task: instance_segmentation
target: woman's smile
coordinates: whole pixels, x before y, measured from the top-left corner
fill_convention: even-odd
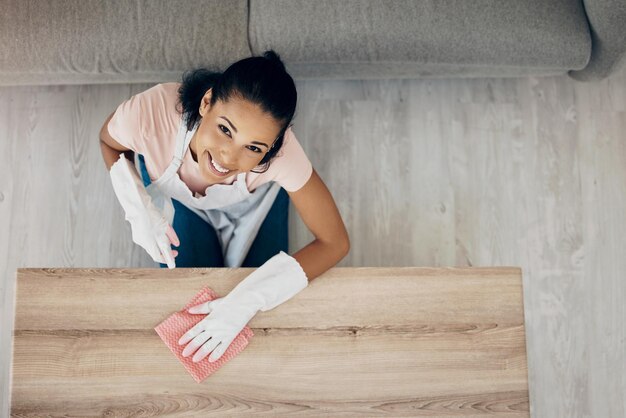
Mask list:
[[[213,164],[212,161],[212,157],[208,150],[204,153],[206,161],[206,164],[210,171],[216,176],[221,177],[225,177],[232,174],[232,173],[237,170],[230,170],[226,172],[219,171]],[[220,166],[219,169],[224,169],[224,168]],[[215,162],[218,164],[219,166],[219,162]]]

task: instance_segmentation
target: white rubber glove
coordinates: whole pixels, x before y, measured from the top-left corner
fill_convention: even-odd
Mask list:
[[[178,341],[179,345],[183,345],[190,341],[183,351],[184,358],[196,351],[193,362],[198,362],[212,352],[208,360],[210,363],[218,360],[249,321],[259,310],[264,311],[270,310],[288,300],[308,286],[308,279],[304,271],[296,259],[282,251],[280,251],[243,280],[224,297],[220,298],[194,306],[188,309],[189,313],[208,314],[203,320],[199,322],[182,336]]]
[[[147,192],[139,175],[135,169],[131,167],[129,160],[125,158],[124,154],[120,154],[120,158],[111,166],[110,175],[114,191],[125,212],[125,218],[131,225],[133,241],[145,249],[155,262],[167,264],[170,269],[175,268],[174,255],[171,248],[171,243],[178,246],[180,243],[173,229],[161,213],[153,204],[150,196]]]

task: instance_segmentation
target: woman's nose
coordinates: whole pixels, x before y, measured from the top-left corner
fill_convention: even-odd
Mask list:
[[[220,154],[222,163],[226,166],[232,168],[236,166],[237,166],[238,156],[236,153],[232,152],[223,152]]]

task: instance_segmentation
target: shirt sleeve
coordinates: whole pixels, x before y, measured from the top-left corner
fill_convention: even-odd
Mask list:
[[[156,85],[146,90],[137,94],[122,102],[117,108],[107,126],[110,136],[122,145],[140,154],[145,153],[145,129],[146,119],[149,111],[152,98],[156,91]]]
[[[309,179],[312,173],[313,168],[311,163],[292,130],[288,128],[285,133],[283,145],[274,160],[270,161],[270,167],[274,170],[275,174],[273,180],[280,184],[286,190],[290,192],[296,191],[303,187]]]

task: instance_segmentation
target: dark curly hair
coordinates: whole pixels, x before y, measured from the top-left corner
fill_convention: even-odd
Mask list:
[[[249,57],[236,62],[229,66],[223,73],[218,71],[211,71],[205,68],[200,68],[184,72],[182,78],[182,84],[178,90],[178,99],[177,108],[182,104],[182,112],[187,115],[187,129],[191,130],[200,119],[199,108],[202,99],[208,89],[212,87],[211,108],[218,100],[226,102],[233,97],[247,100],[259,106],[263,112],[269,113],[283,126],[273,145],[257,166],[266,165],[265,169],[259,173],[267,171],[270,162],[280,150],[284,141],[284,134],[291,125],[295,114],[297,99],[297,93],[294,81],[288,73],[278,54],[272,50],[268,50],[261,56]]]

